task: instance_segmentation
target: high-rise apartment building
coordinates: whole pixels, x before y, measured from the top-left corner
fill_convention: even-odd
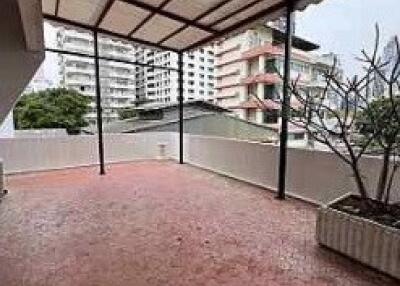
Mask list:
[[[214,55],[214,46],[209,46],[193,52],[185,53],[183,58],[184,70],[183,95],[185,101],[196,100],[203,100],[208,101],[212,100],[214,96],[215,80]],[[151,67],[138,67],[136,69],[136,95],[138,99],[159,103],[177,102],[178,98],[178,73],[173,70],[158,69]],[[137,61],[155,65],[178,69],[178,56],[175,52],[158,51],[142,48],[137,48],[135,57]]]
[[[103,117],[105,122],[112,121],[118,119],[118,111],[124,108],[131,107],[134,103],[136,99],[135,94],[135,66],[119,62],[100,60],[101,91],[103,112]],[[64,54],[60,56],[60,65],[61,85],[67,88],[75,89],[92,99],[91,106],[91,111],[87,114],[87,118],[91,124],[96,123],[95,96],[95,73],[94,60],[90,58]],[[60,27],[57,32],[57,42],[58,48],[65,50],[88,54],[93,54],[94,48],[93,36],[88,33],[80,31],[72,30]],[[134,61],[135,57],[135,46],[115,39],[99,37],[99,54],[102,56],[130,61]]]
[[[216,63],[217,91],[214,102],[223,107],[233,109],[240,118],[261,124],[266,124],[279,129],[280,123],[280,106],[279,102],[282,98],[282,80],[284,61],[284,43],[285,35],[278,29],[265,25],[257,27],[220,42],[216,49]],[[293,40],[293,47],[291,67],[291,79],[299,79],[298,83],[303,89],[307,89],[311,94],[317,96],[322,93],[325,83],[322,73],[332,66],[334,59],[334,54],[321,56],[310,53],[318,48],[317,45],[295,36]],[[339,107],[340,102],[333,96],[328,99],[330,106]],[[292,98],[292,107],[300,106],[299,102]]]

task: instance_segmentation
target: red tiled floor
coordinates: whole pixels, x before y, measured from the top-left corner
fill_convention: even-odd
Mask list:
[[[181,166],[172,162],[147,161],[127,164],[109,166],[108,176],[99,177],[95,168],[86,168],[13,176],[7,179],[10,193],[0,205],[0,286],[25,285],[69,285],[73,286],[162,285],[308,285],[349,285],[354,286],[385,285],[400,285],[394,281],[347,259],[317,246],[314,239],[315,209],[299,201],[291,200],[283,202],[275,200],[273,195],[267,191],[189,166]]]

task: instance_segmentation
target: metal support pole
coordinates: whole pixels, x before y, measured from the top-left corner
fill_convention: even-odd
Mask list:
[[[179,95],[178,97],[179,101],[179,163],[182,164],[184,163],[183,156],[183,136],[184,130],[183,119],[184,121],[183,112],[183,99],[184,101],[183,94],[183,52],[179,52],[178,55],[178,75]]]
[[[294,0],[287,0],[286,15],[286,28],[285,51],[284,73],[283,90],[283,100],[281,114],[281,118],[280,147],[279,170],[278,194],[277,199],[285,199],[285,193],[287,161],[287,151],[288,129],[288,121],[290,114],[290,95],[289,86],[290,82],[291,60],[292,47],[293,27],[292,20],[293,22]]]
[[[98,39],[98,34],[96,31],[93,33],[94,39],[94,55],[95,67],[96,89],[96,106],[97,118],[98,140],[99,163],[100,165],[100,175],[105,175],[104,151],[103,134],[103,124],[102,115],[101,96],[100,73],[99,62]]]

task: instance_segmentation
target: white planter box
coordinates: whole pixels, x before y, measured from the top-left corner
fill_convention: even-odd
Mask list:
[[[400,230],[381,225],[372,221],[342,212],[329,207],[329,205],[319,209],[317,215],[316,238],[318,243],[336,251],[396,278],[400,279]]]

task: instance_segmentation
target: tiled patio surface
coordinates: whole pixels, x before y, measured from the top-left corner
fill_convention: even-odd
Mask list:
[[[317,246],[314,239],[315,211],[313,207],[296,200],[277,201],[271,193],[262,189],[189,166],[181,166],[173,162],[144,161],[135,163],[108,166],[108,176],[98,177],[96,168],[82,168],[7,177],[10,193],[0,205],[0,286],[27,285],[113,286],[170,285],[238,285],[242,286],[267,285],[318,285],[385,286],[399,283],[347,259]]]

